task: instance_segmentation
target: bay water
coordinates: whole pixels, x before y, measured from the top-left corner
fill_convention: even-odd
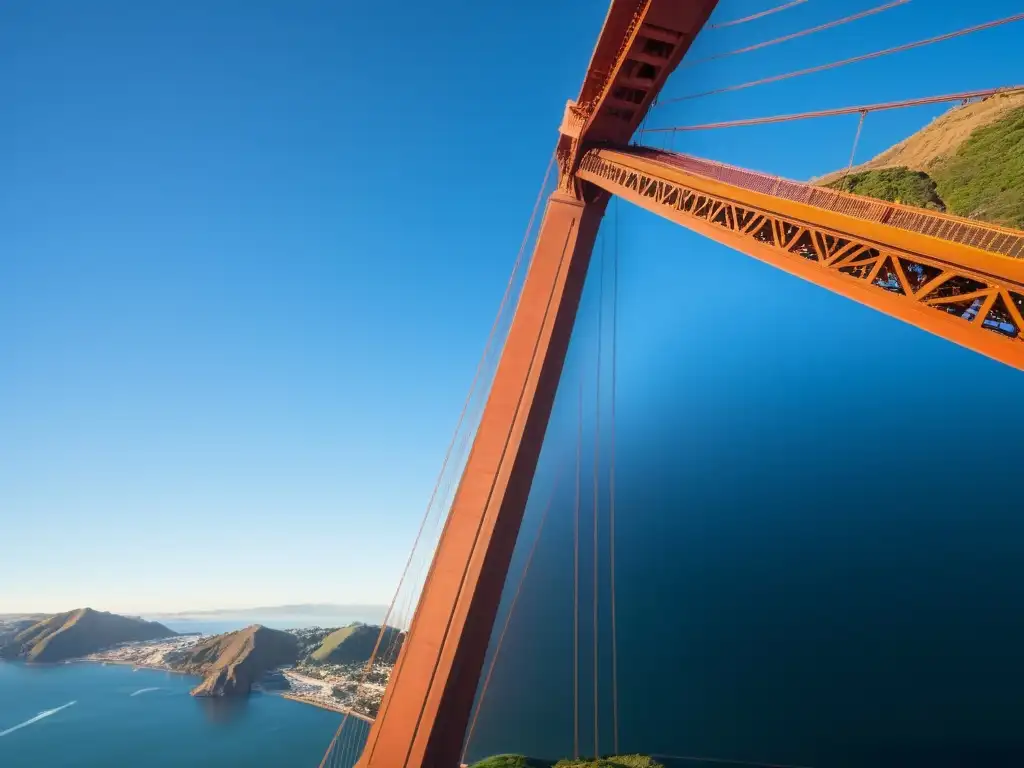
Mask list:
[[[188,694],[197,678],[168,672],[89,663],[42,665],[0,662],[0,765],[4,768],[169,768],[173,766],[271,768],[307,768],[318,764],[341,719],[341,715],[269,694],[256,694],[245,700],[194,699]]]

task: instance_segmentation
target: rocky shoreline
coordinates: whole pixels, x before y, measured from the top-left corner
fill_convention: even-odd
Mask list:
[[[286,699],[342,714],[348,714],[370,723],[372,719],[363,714],[346,707],[339,703],[333,703],[326,699],[313,693],[290,688],[283,691],[271,690],[261,687],[260,692],[269,695],[276,695]],[[64,664],[91,664],[127,666],[137,669],[162,672],[191,677],[201,680],[202,676],[190,672],[179,670],[165,664],[148,664],[113,658],[109,658],[104,655],[108,652],[101,652],[86,657],[58,662]],[[285,670],[285,678],[291,678]]]
[[[354,623],[338,628],[315,627],[279,630],[256,624],[238,630],[215,635],[179,634],[160,624],[84,608],[62,614],[15,617],[0,624],[0,657],[32,663],[101,663],[185,674],[201,679],[190,691],[196,697],[246,697],[255,689],[370,721],[376,713],[404,638],[404,633],[395,628]],[[366,667],[371,655],[376,659],[371,669]]]

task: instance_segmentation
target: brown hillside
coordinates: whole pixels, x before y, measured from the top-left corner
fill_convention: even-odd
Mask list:
[[[8,657],[22,657],[31,662],[55,662],[82,656],[120,643],[149,640],[172,636],[176,634],[161,624],[87,608],[83,608],[47,617],[17,634],[0,655]]]
[[[174,670],[205,676],[204,681],[191,691],[194,696],[221,696],[248,695],[253,683],[257,682],[265,672],[283,665],[293,664],[297,659],[299,646],[298,639],[291,633],[270,629],[257,624],[244,629],[212,637],[186,652],[167,660]]]
[[[1012,110],[1024,106],[1024,91],[1012,94],[994,96],[963,106],[957,106],[942,114],[921,130],[867,162],[853,167],[851,173],[884,168],[904,167],[914,171],[928,171],[938,159],[950,157],[968,138],[975,129],[988,125],[1004,117]],[[813,180],[813,183],[825,185],[838,180],[847,172],[843,169]]]

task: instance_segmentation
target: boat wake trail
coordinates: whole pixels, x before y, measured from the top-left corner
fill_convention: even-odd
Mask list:
[[[147,687],[138,690],[130,694],[130,697],[134,697],[144,693],[160,690],[160,687]]]
[[[0,737],[3,737],[20,729],[28,726],[57,713],[62,710],[72,706],[78,702],[72,701],[68,703],[56,708],[39,712],[37,715],[25,721],[6,730],[0,731]]]

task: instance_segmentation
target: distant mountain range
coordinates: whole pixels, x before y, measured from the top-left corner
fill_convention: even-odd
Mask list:
[[[254,617],[267,619],[280,618],[290,618],[295,616],[333,618],[341,616],[355,616],[367,621],[382,621],[387,611],[387,607],[383,605],[365,604],[318,604],[314,603],[240,608],[207,609],[176,612],[146,613],[148,618],[164,621],[205,621]]]

